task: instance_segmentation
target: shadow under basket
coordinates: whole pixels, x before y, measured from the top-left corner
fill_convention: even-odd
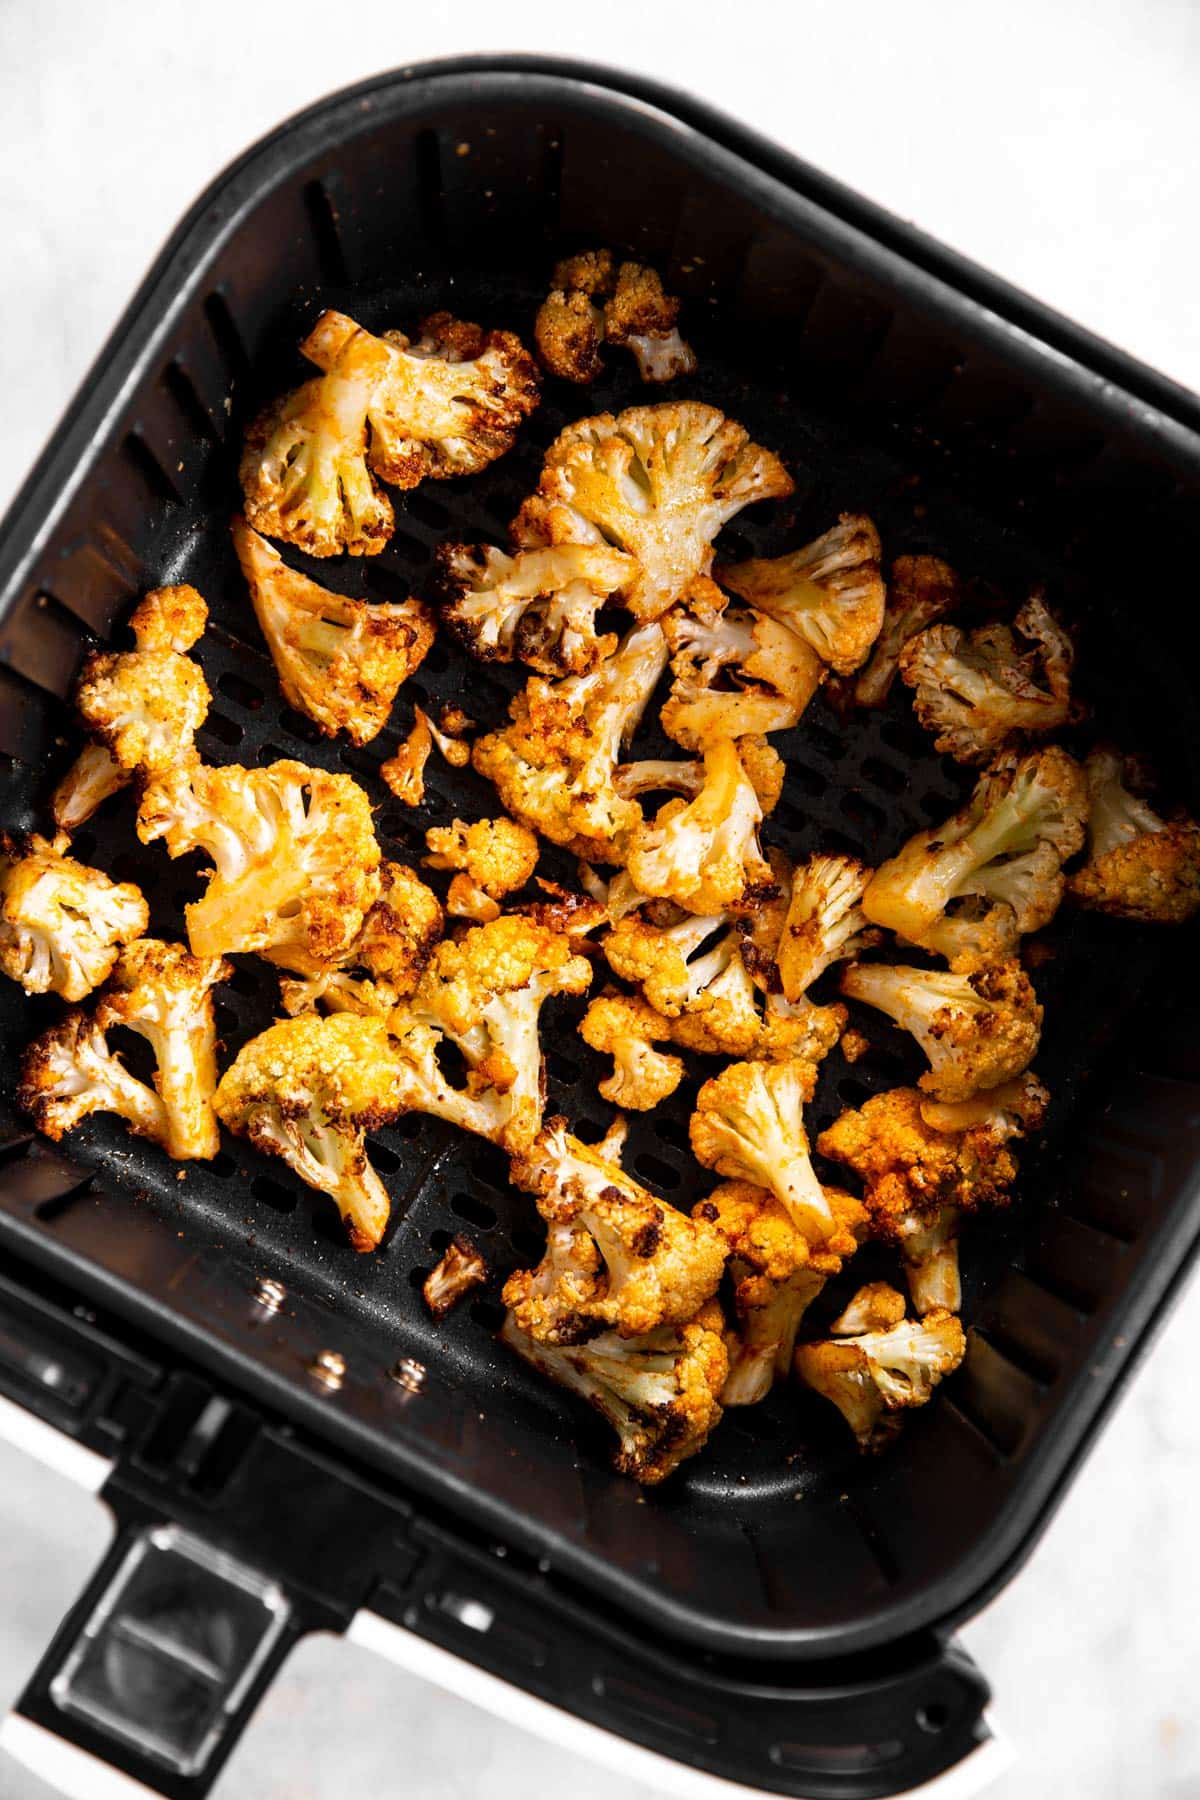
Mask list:
[[[1017,1200],[965,1240],[966,1362],[883,1458],[859,1459],[834,1409],[793,1386],[726,1418],[704,1453],[650,1493],[609,1472],[607,1429],[494,1343],[503,1276],[539,1255],[538,1220],[494,1148],[417,1114],[377,1133],[371,1153],[393,1199],[393,1221],[378,1255],[355,1256],[331,1204],[238,1140],[183,1170],[101,1119],[56,1147],[31,1138],[12,1097],[19,1049],[58,1009],[0,991],[0,1391],[113,1463],[104,1491],[120,1524],[113,1549],[26,1691],[20,1716],[168,1794],[201,1795],[294,1636],[371,1612],[615,1738],[755,1790],[866,1799],[936,1776],[984,1741],[986,1686],[949,1638],[1026,1557],[1187,1268],[1198,1234],[1197,939],[1062,911],[1036,978],[1047,1019],[1039,1070],[1055,1099],[1046,1135],[1025,1148]],[[85,649],[118,635],[136,595],[162,582],[194,582],[212,610],[198,653],[214,697],[198,746],[213,763],[297,757],[355,774],[371,791],[385,853],[416,862],[428,826],[496,811],[495,795],[471,773],[432,763],[422,807],[394,802],[376,774],[421,705],[457,702],[484,725],[500,720],[520,675],[470,665],[440,641],[366,749],[328,741],[283,705],[229,542],[241,431],[260,404],[305,374],[295,347],[323,306],[404,330],[439,306],[526,337],[556,256],[599,244],[653,263],[683,303],[699,370],[667,390],[644,389],[616,351],[591,389],[553,382],[514,451],[479,476],[395,495],[396,535],[378,558],[311,565],[326,584],[382,600],[424,591],[442,537],[500,542],[553,437],[574,416],[679,396],[713,402],[783,456],[796,480],[795,499],[739,516],[720,554],[779,554],[860,509],[877,520],[887,555],[932,551],[1017,600],[1038,584],[1079,624],[1079,684],[1098,730],[1150,752],[1192,811],[1200,802],[1200,635],[1188,594],[1200,561],[1200,409],[1194,399],[722,118],[638,80],[572,65],[492,58],[399,71],[325,101],[253,148],[203,196],[165,250],[12,509],[0,538],[0,818],[45,829],[47,795],[76,745],[68,695]],[[235,1655],[199,1762],[172,1748],[171,1732],[120,1726],[120,1693],[97,1700],[76,1653],[102,1602],[171,1560],[170,1583],[206,1608],[194,1541],[276,1585],[250,1678]],[[882,712],[841,719],[821,700],[778,743],[789,774],[766,837],[793,855],[835,847],[876,863],[957,805],[970,781],[932,751],[902,689]],[[197,863],[137,845],[128,795],[79,833],[75,852],[144,887],[159,934],[180,935]],[[672,1102],[631,1121],[628,1167],[685,1209],[712,1183],[686,1148],[699,1061]],[[594,1138],[611,1117],[595,1088],[605,1065],[576,1035],[581,1005],[556,1002],[543,1015],[551,1109]],[[916,1072],[903,1040],[873,1018],[867,1057],[824,1064],[812,1125]],[[458,1231],[478,1241],[494,1274],[482,1296],[434,1322],[419,1283]],[[278,985],[267,965],[241,957],[218,1005],[227,1056],[275,1015]]]

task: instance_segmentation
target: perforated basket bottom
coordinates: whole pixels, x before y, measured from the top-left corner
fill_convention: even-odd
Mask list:
[[[228,1137],[216,1162],[180,1170],[109,1120],[91,1121],[70,1139],[71,1152],[177,1228],[253,1247],[256,1264],[355,1319],[382,1344],[426,1359],[474,1400],[520,1407],[533,1427],[578,1440],[584,1460],[606,1457],[605,1429],[493,1342],[503,1277],[540,1256],[542,1233],[531,1199],[509,1189],[500,1151],[417,1113],[378,1133],[370,1152],[393,1200],[393,1219],[379,1253],[361,1258],[349,1250],[333,1204],[303,1187],[283,1165]],[[370,790],[385,855],[418,863],[427,826],[497,812],[496,795],[478,777],[430,760],[423,806],[411,811],[392,798],[375,771],[411,725],[411,705],[461,704],[484,727],[499,722],[523,674],[473,665],[440,640],[397,702],[391,727],[363,750],[325,739],[282,704],[229,543],[227,523],[237,504],[232,457],[215,456],[211,485],[198,503],[164,513],[145,582],[192,581],[210,603],[211,627],[197,650],[215,699],[198,747],[209,761],[257,764],[293,756],[354,774]],[[864,441],[861,421],[821,414],[779,376],[732,362],[717,313],[687,323],[700,354],[700,373],[668,392],[717,404],[785,457],[797,483],[795,499],[744,514],[720,542],[724,557],[779,553],[827,529],[840,511],[865,509],[878,521],[887,555],[935,550],[1018,596],[1032,579],[1056,580],[1044,557],[953,494],[932,453],[892,440]],[[900,689],[885,711],[840,719],[819,699],[796,730],[773,740],[787,761],[786,791],[763,836],[796,858],[819,848],[845,850],[877,864],[914,831],[949,814],[971,779],[933,754]],[[991,1278],[1020,1256],[1037,1197],[1055,1192],[1085,1062],[1091,1070],[1157,966],[1154,935],[1063,912],[1048,935],[1054,956],[1035,976],[1048,1016],[1038,1068],[1055,1095],[1050,1129],[1026,1154],[1019,1203],[969,1233],[963,1255],[968,1322]],[[379,558],[305,565],[328,586],[387,600],[426,589],[432,549],[444,536],[504,543],[507,524],[537,480],[543,449],[570,418],[665,397],[638,384],[625,358],[613,355],[610,371],[589,391],[548,384],[545,401],[513,452],[480,477],[394,496],[398,530]],[[730,1412],[707,1449],[671,1487],[701,1503],[736,1491],[741,1509],[788,1491],[839,1491],[856,1460],[839,1418],[810,1394],[787,1388],[759,1407]],[[75,853],[144,888],[156,933],[182,936],[184,903],[197,895],[196,858],[174,862],[134,838],[132,800],[112,801],[76,840]],[[626,1165],[659,1194],[685,1210],[714,1183],[689,1155],[687,1125],[698,1084],[719,1065],[694,1057],[678,1094],[648,1116],[632,1115]],[[598,1137],[612,1114],[596,1090],[608,1067],[575,1032],[584,1002],[551,1002],[542,1017],[550,1103],[583,1137]],[[514,284],[455,284],[411,295],[322,294],[374,326],[410,322],[434,303],[529,334],[536,295]],[[863,1011],[872,1051],[851,1068],[836,1050],[825,1062],[810,1119],[813,1137],[844,1106],[915,1075],[922,1063],[903,1036]],[[454,1232],[475,1238],[493,1269],[488,1290],[436,1324],[425,1311],[419,1286]],[[279,1011],[276,972],[245,956],[217,1003],[226,1061]],[[1117,705],[1129,648],[1108,631],[1084,658],[1082,680],[1098,710]],[[0,1004],[0,1045],[10,1071],[21,1046],[58,1008],[6,989]],[[46,770],[6,769],[5,821],[35,824],[48,789]],[[857,1282],[896,1271],[884,1252],[868,1248],[822,1298],[812,1317],[829,1318]],[[280,345],[294,344],[319,303],[310,300],[280,316]],[[261,372],[258,398],[299,377],[293,358],[281,352],[278,369]],[[631,754],[679,754],[657,731],[652,712]],[[573,862],[547,847],[541,872],[572,883]],[[64,714],[64,766],[75,742]]]

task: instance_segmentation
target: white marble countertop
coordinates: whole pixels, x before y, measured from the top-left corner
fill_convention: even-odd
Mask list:
[[[366,0],[344,11],[311,1],[210,0],[191,9],[144,0],[8,0],[0,9],[0,509],[8,500],[160,243],[185,207],[225,161],[288,113],[335,87],[400,62],[494,46],[603,59],[695,91],[1184,382],[1200,387],[1200,310],[1195,303],[1200,175],[1194,124],[1200,88],[1200,11],[1181,0],[1013,0],[999,12],[940,0],[810,0],[804,8],[739,0],[736,31],[672,0],[572,9],[529,0],[406,7]],[[996,1715],[1020,1751],[1020,1764],[992,1790],[996,1800],[1085,1795],[1091,1800],[1186,1800],[1200,1795],[1195,1494],[1200,1472],[1200,1425],[1189,1376],[1200,1298],[1194,1286],[1138,1376],[1085,1471],[1024,1572],[962,1635],[996,1688]],[[613,1779],[339,1643],[314,1640],[292,1658],[217,1789],[226,1800],[342,1800],[349,1793],[492,1800],[567,1789],[579,1800],[611,1794]],[[15,1694],[105,1540],[101,1509],[13,1451],[0,1447],[0,1708]],[[0,1763],[0,1800],[41,1800],[50,1792]]]

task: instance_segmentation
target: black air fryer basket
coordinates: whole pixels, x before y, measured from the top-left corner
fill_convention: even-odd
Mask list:
[[[673,1760],[639,1765],[660,1786],[684,1766],[771,1793],[859,1798],[902,1791],[960,1762],[987,1739],[985,1684],[949,1637],[1022,1563],[1185,1272],[1199,1231],[1195,938],[1062,913],[1037,980],[1048,1018],[1039,1070],[1054,1092],[1051,1128],[1026,1154],[1018,1203],[980,1226],[965,1248],[967,1362],[882,1459],[858,1459],[834,1410],[794,1389],[727,1417],[705,1453],[651,1493],[609,1473],[603,1427],[494,1343],[499,1282],[437,1324],[424,1309],[419,1283],[456,1230],[475,1236],[499,1277],[540,1253],[531,1203],[507,1190],[501,1153],[419,1114],[379,1133],[372,1155],[392,1195],[395,1220],[379,1255],[355,1256],[332,1206],[240,1141],[182,1170],[110,1122],[94,1121],[57,1148],[33,1138],[11,1103],[18,1049],[55,1010],[3,984],[0,1214],[0,1424],[27,1441],[53,1427],[119,1522],[112,1550],[35,1674],[4,1741],[52,1773],[83,1751],[172,1796],[205,1793],[260,1692],[300,1632],[347,1627],[518,1717],[581,1721],[609,1760],[636,1745]],[[326,741],[282,703],[228,543],[240,433],[255,408],[302,373],[295,345],[323,306],[404,328],[435,306],[526,334],[556,255],[601,243],[652,262],[680,295],[700,371],[669,391],[715,402],[788,461],[795,500],[742,515],[721,549],[773,555],[860,508],[877,519],[887,553],[935,551],[1015,598],[1040,582],[1081,626],[1081,684],[1110,732],[1151,752],[1194,811],[1199,801],[1195,623],[1200,417],[1197,401],[726,121],[665,90],[584,67],[494,58],[399,71],[326,101],[261,143],[211,188],[175,234],[18,499],[0,536],[0,739],[5,824],[45,826],[47,793],[75,744],[66,700],[83,651],[118,632],[137,593],[168,581],[198,585],[213,613],[199,652],[215,701],[199,746],[212,762],[303,757],[366,782],[386,851],[416,861],[427,826],[496,807],[485,785],[440,763],[416,812],[392,800],[376,774],[420,702],[456,700],[481,722],[500,718],[518,676],[470,667],[439,643],[399,699],[391,728],[364,750]],[[780,743],[789,779],[769,832],[793,855],[823,843],[877,861],[958,802],[963,772],[934,757],[901,692],[885,711],[840,722],[822,701]],[[379,558],[321,565],[321,580],[382,599],[422,591],[442,536],[498,541],[566,419],[647,399],[618,357],[591,391],[553,384],[515,450],[481,476],[397,496],[398,531]],[[193,867],[136,844],[128,797],[109,804],[77,840],[77,853],[143,885],[158,932],[179,936]],[[692,1079],[670,1105],[634,1121],[628,1163],[650,1186],[684,1207],[708,1184],[686,1150]],[[593,1136],[609,1117],[569,1005],[544,1016],[551,1105]],[[912,1072],[903,1043],[875,1025],[869,1057],[825,1064],[815,1123]],[[218,1008],[228,1054],[274,1014],[275,976],[244,957]]]

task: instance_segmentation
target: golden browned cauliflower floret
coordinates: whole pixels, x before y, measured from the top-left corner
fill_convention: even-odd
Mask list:
[[[804,1314],[829,1277],[841,1270],[842,1256],[811,1247],[778,1200],[764,1188],[740,1181],[723,1183],[693,1208],[693,1216],[712,1223],[727,1244],[738,1328],[726,1342],[730,1353],[730,1370],[721,1397],[724,1406],[753,1404],[764,1398],[776,1379],[785,1379],[790,1371],[797,1330]],[[829,1187],[824,1192],[849,1231],[857,1237],[862,1232],[863,1214],[858,1202]]]
[[[139,937],[148,923],[148,906],[136,884],[112,882],[107,875],[70,857],[68,839],[61,835],[50,841],[36,834],[23,836],[0,831],[0,970],[31,994],[53,992],[73,1003],[84,998],[107,977],[117,959],[120,945]]]
[[[1147,803],[1124,784],[1129,772],[1124,757],[1109,747],[1094,749],[1084,764],[1088,795],[1087,859],[1068,884],[1072,898],[1081,905],[1113,916],[1150,923],[1180,923],[1192,917],[1200,906],[1200,827],[1186,816],[1164,821]]]
[[[575,953],[569,936],[526,916],[507,915],[468,931],[459,942],[442,941],[411,998],[390,1010],[388,1024],[400,1061],[397,1090],[403,1109],[427,1112],[495,1141],[514,1154],[527,1148],[540,1128],[544,1095],[538,1026],[541,1004],[555,994],[581,994],[591,982],[591,965],[586,957]],[[464,1087],[453,1086],[439,1066],[438,1053],[443,1040],[459,1049],[469,1071]]]
[[[308,972],[313,964],[336,959],[354,939],[380,888],[379,855],[368,797],[354,779],[288,760],[251,770],[237,765],[212,768],[193,758],[149,783],[143,794],[136,827],[142,843],[163,839],[170,857],[203,850],[215,865],[203,897],[185,908],[190,943],[195,954],[206,956],[235,951],[266,953],[283,966]]]
[[[510,449],[521,424],[539,402],[539,379],[535,363],[513,332],[484,330],[439,311],[422,320],[416,342],[395,330],[374,339],[346,315],[326,311],[301,347],[303,353],[327,374],[333,372],[364,338],[370,343],[377,371],[368,395],[366,413],[370,429],[369,466],[384,482],[408,490],[425,481],[477,473]]]
[[[476,770],[494,783],[506,810],[557,843],[592,861],[616,860],[615,843],[642,821],[642,810],[635,800],[622,798],[613,782],[621,747],[631,739],[666,664],[666,644],[660,626],[646,623],[630,631],[613,655],[588,674],[552,682],[534,675],[510,704],[511,723],[476,740],[471,757]]]
[[[87,742],[55,789],[50,802],[51,815],[60,832],[73,833],[89,820],[106,799],[125,788],[131,779],[129,773],[122,769],[105,745]]]
[[[826,666],[804,637],[768,614],[728,605],[727,597],[705,576],[691,585],[685,606],[671,609],[662,620],[672,654],[673,685],[660,714],[663,731],[687,749],[700,749],[713,738],[736,738],[794,728],[827,674]]]
[[[220,957],[197,957],[178,944],[144,937],[124,949],[96,1008],[96,1020],[103,1032],[118,1024],[134,1031],[149,1042],[156,1060],[155,1084],[164,1109],[166,1129],[164,1147],[174,1158],[211,1159],[219,1150],[219,1135],[211,1104],[217,1083],[215,1017],[211,989],[232,974],[232,965]]]
[[[444,932],[445,918],[437,896],[405,865],[386,860],[380,865],[380,890],[353,941],[333,958],[312,961],[293,949],[287,950],[289,968],[304,967],[300,979],[281,978],[281,995],[285,1011],[293,1016],[306,1011],[348,1011],[387,1018],[394,1006],[414,991]]]
[[[309,381],[266,408],[248,428],[239,471],[247,523],[257,531],[293,544],[314,557],[377,554],[391,537],[395,526],[392,507],[367,464],[367,414],[386,368],[386,351],[379,341],[360,331],[346,338],[323,376]]]
[[[414,706],[414,723],[407,738],[402,741],[393,755],[381,764],[379,772],[381,778],[396,798],[406,805],[412,807],[420,806],[424,798],[424,769],[433,748],[433,736],[429,720],[419,707]]]
[[[900,556],[892,565],[882,626],[869,659],[851,686],[852,699],[860,707],[879,707],[885,703],[899,668],[901,651],[911,638],[946,615],[959,603],[962,586],[955,571],[941,559],[930,556]]]
[[[505,1285],[504,1298],[520,1328],[542,1343],[573,1344],[610,1328],[630,1338],[663,1326],[685,1324],[716,1291],[727,1259],[724,1241],[708,1222],[690,1219],[651,1194],[604,1154],[605,1146],[589,1147],[569,1133],[565,1118],[551,1119],[528,1150],[512,1162],[513,1183],[536,1196],[539,1213],[551,1228],[571,1227],[569,1242],[560,1229],[547,1247],[549,1260],[534,1271],[517,1271]]]
[[[74,1008],[27,1047],[21,1061],[17,1095],[18,1105],[32,1116],[36,1129],[55,1142],[94,1112],[108,1112],[122,1117],[132,1132],[165,1146],[168,1130],[164,1105],[158,1095],[127,1071],[119,1055],[111,1049],[97,1020],[81,1009]]]
[[[430,853],[423,861],[433,869],[459,871],[452,880],[446,909],[460,916],[479,917],[482,923],[499,916],[498,901],[525,885],[532,876],[540,854],[536,835],[525,826],[503,816],[467,823],[456,819],[450,827],[433,827],[426,831],[426,842]]]
[[[596,635],[595,616],[606,602],[621,593],[636,573],[635,559],[605,544],[568,544],[518,551],[512,557],[492,546],[445,543],[438,548],[438,603],[446,629],[469,654],[483,661],[511,661],[516,657],[544,675],[586,674],[617,648],[616,634]]]
[[[898,1089],[871,1097],[860,1109],[845,1111],[817,1140],[818,1152],[849,1167],[864,1182],[863,1202],[870,1217],[872,1234],[896,1246],[902,1254],[914,1304],[921,1315],[937,1307],[958,1311],[961,1304],[957,1241],[961,1213],[1008,1203],[1018,1169],[1008,1141],[1040,1127],[1048,1101],[1046,1089],[1031,1072],[964,1103],[942,1105],[911,1089]]]
[[[327,737],[343,731],[356,745],[368,742],[384,728],[400,685],[420,666],[434,639],[434,625],[428,609],[418,600],[384,604],[343,597],[286,566],[277,550],[239,518],[233,524],[234,543],[258,622],[270,650],[286,702],[315,722]]]
[[[1018,934],[1041,929],[1055,913],[1065,887],[1060,865],[1078,850],[1083,840],[1086,794],[1081,768],[1062,750],[1053,746],[1024,755],[1019,761],[1004,758],[982,776],[968,803],[947,821],[916,835],[874,873],[861,899],[866,918],[940,954],[955,958],[973,945],[1002,955]],[[982,921],[958,920],[946,909],[970,898],[987,902]],[[1007,908],[1000,916],[988,909]]]
[[[828,533],[801,549],[776,559],[755,559],[718,570],[719,579],[757,613],[772,617],[805,640],[816,654],[837,673],[847,675],[864,663],[879,633],[884,615],[885,589],[879,563],[881,542],[873,522],[863,515],[844,515]]]
[[[831,1327],[831,1338],[799,1346],[794,1362],[799,1378],[838,1407],[854,1433],[861,1451],[881,1451],[899,1432],[902,1411],[925,1404],[940,1381],[959,1367],[965,1353],[965,1337],[955,1314],[936,1309],[917,1322],[905,1320],[902,1297],[892,1294],[900,1312],[886,1305],[888,1293],[881,1284],[872,1284],[872,1291],[862,1290]]]
[[[852,958],[872,939],[860,902],[872,872],[854,858],[836,853],[816,853],[793,869],[788,907],[775,955],[783,992],[788,1001],[798,1001],[826,969],[837,961]]]
[[[955,626],[935,624],[906,642],[898,660],[902,678],[914,691],[914,709],[922,725],[935,734],[935,749],[966,764],[985,764],[1015,740],[1052,731],[1073,719],[1070,682],[1074,654],[1071,640],[1036,593],[1015,615],[1012,626],[994,623],[965,634]]]
[[[453,1238],[435,1267],[426,1278],[422,1286],[422,1294],[428,1308],[435,1318],[441,1319],[469,1292],[486,1282],[489,1272],[486,1260],[473,1242],[462,1234]]]
[[[722,1415],[719,1399],[729,1365],[722,1336],[723,1322],[717,1302],[709,1302],[692,1321],[680,1326],[665,1326],[633,1339],[608,1331],[575,1346],[555,1347],[537,1342],[522,1331],[510,1312],[499,1338],[546,1377],[579,1395],[602,1414],[617,1433],[621,1444],[612,1462],[615,1469],[645,1485],[656,1485],[701,1449]]]
[[[702,793],[706,780],[706,765],[702,754],[691,758],[649,758],[619,765],[613,778],[618,792],[623,798],[639,798],[645,794],[671,792],[693,798]],[[781,797],[785,772],[783,760],[763,735],[751,735],[736,740],[737,754],[765,815],[773,811]]]
[[[551,292],[539,310],[534,328],[537,348],[545,368],[560,378],[580,383],[591,381],[601,372],[600,346],[606,341],[627,347],[635,357],[643,381],[663,382],[696,369],[696,358],[677,330],[680,301],[666,295],[659,275],[652,269],[629,260],[618,265],[610,251],[590,251],[560,261],[554,271]]]
[[[642,823],[631,834],[625,858],[629,874],[642,893],[672,900],[689,911],[707,915],[728,907],[750,911],[774,892],[774,878],[758,843],[758,829],[764,813],[754,783],[740,758],[738,745],[728,740],[716,740],[704,750],[704,782],[693,799],[670,801],[660,810],[652,824]]]
[[[45,1134],[56,1140],[94,1111],[109,1111],[123,1117],[135,1133],[154,1138],[176,1159],[212,1158],[218,1150],[217,1130],[210,1106],[216,1081],[216,1034],[211,989],[232,972],[229,964],[218,958],[195,958],[179,945],[141,938],[124,949],[92,1015],[74,1011],[30,1045],[23,1058],[19,1100]],[[147,1039],[154,1053],[156,1093],[132,1076],[107,1043],[106,1032],[114,1025],[126,1026]]]
[[[690,1143],[698,1162],[731,1180],[749,1182],[773,1193],[812,1248],[842,1256],[852,1254],[857,1242],[822,1188],[811,1163],[802,1112],[815,1087],[815,1068],[795,1058],[778,1062],[745,1061],[732,1063],[702,1086],[690,1125]]]
[[[965,1100],[982,1090],[994,1088],[1025,1071],[1038,1049],[1043,1012],[1029,979],[1018,962],[1010,960],[987,965],[969,974],[885,964],[855,964],[842,975],[841,990],[846,996],[877,1008],[913,1035],[930,1062],[930,1069],[920,1077],[920,1087],[942,1101]]]
[[[578,1030],[589,1047],[613,1057],[614,1073],[597,1085],[600,1095],[616,1105],[633,1110],[652,1110],[677,1089],[685,1070],[679,1057],[654,1050],[654,1043],[671,1038],[672,1021],[663,1018],[643,999],[610,992],[591,1001]]]
[[[396,1089],[397,1063],[383,1021],[344,1014],[323,1018],[312,1014],[279,1022],[248,1042],[219,1082],[214,1102],[217,1117],[235,1134],[246,1137],[262,1152],[280,1156],[308,1186],[330,1195],[338,1205],[355,1251],[373,1251],[382,1239],[391,1210],[388,1194],[366,1154],[366,1133],[393,1119],[402,1108]]]
[[[644,910],[623,915],[601,945],[614,973],[641,986],[645,999],[669,1026],[671,1038],[681,1046],[704,1054],[775,1059],[797,1056],[815,1064],[835,1045],[846,1016],[844,1007],[814,1007],[805,998],[793,1006],[780,994],[763,991],[748,970],[745,954],[748,941],[724,914],[700,917],[686,914],[674,924],[656,925]]]
[[[151,590],[138,605],[128,621],[137,647],[131,652],[91,652],[84,662],[75,690],[75,705],[91,739],[55,791],[51,811],[60,830],[73,831],[86,822],[104,799],[124,786],[137,771],[155,776],[191,754],[194,736],[207,715],[211,695],[201,669],[187,654],[204,632],[208,608],[199,593],[188,585]]]
[[[514,524],[515,541],[522,547],[571,543],[610,543],[634,556],[640,566],[625,595],[625,603],[638,619],[656,619],[685,594],[695,577],[709,573],[716,534],[744,507],[754,501],[791,494],[794,485],[777,456],[749,440],[747,432],[714,408],[694,401],[628,409],[617,416],[605,414],[569,425],[548,450],[538,492],[526,500]]]

